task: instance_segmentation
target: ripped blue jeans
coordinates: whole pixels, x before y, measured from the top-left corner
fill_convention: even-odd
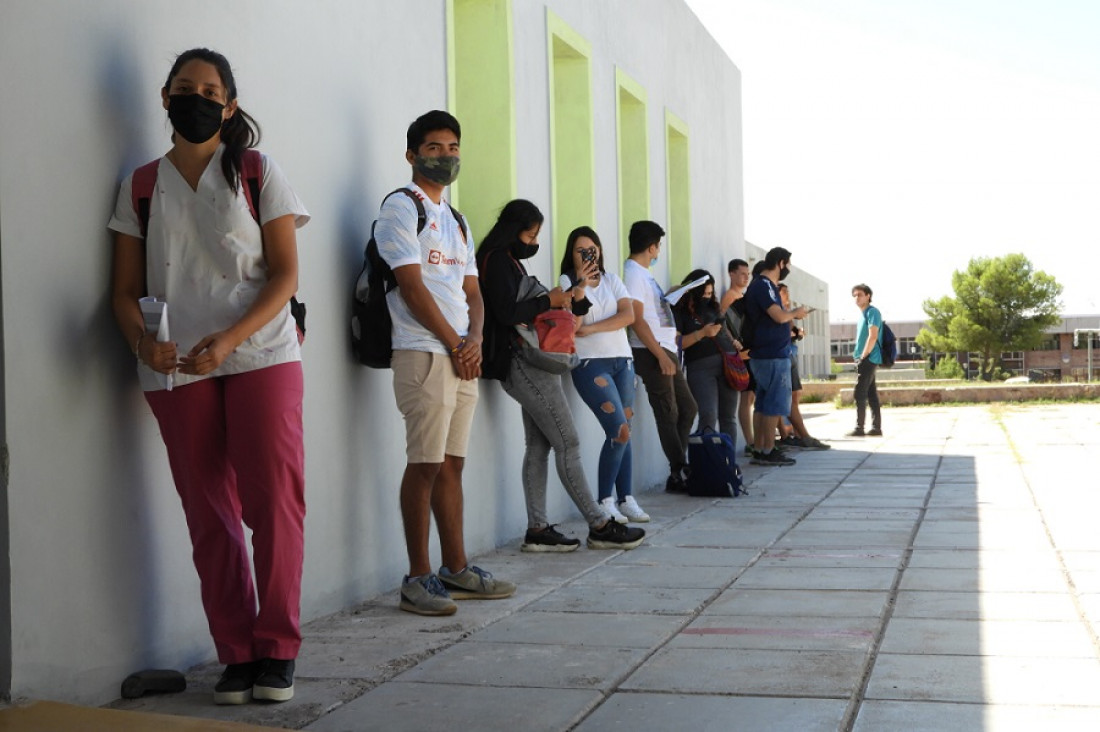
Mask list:
[[[576,390],[600,423],[605,433],[605,440],[601,450],[598,466],[598,499],[602,500],[611,496],[614,488],[620,502],[632,493],[632,454],[630,436],[630,420],[633,415],[635,392],[635,376],[633,359],[624,357],[585,359],[570,373]]]

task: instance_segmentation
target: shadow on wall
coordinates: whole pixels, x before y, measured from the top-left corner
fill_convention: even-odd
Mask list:
[[[190,546],[166,546],[162,529],[157,524],[157,497],[152,491],[171,482],[169,476],[150,475],[150,469],[168,465],[162,454],[152,452],[161,443],[143,439],[143,420],[152,419],[138,385],[133,358],[128,354],[114,320],[109,289],[112,243],[106,224],[116,200],[119,182],[141,163],[150,150],[163,142],[146,140],[148,96],[156,91],[148,88],[138,70],[147,61],[131,55],[132,44],[119,37],[104,37],[98,76],[102,104],[97,128],[110,131],[104,144],[116,152],[119,168],[115,182],[102,181],[108,205],[97,236],[103,244],[103,273],[95,279],[106,285],[90,308],[87,303],[72,303],[73,311],[59,319],[72,329],[58,333],[57,351],[86,363],[101,362],[100,367],[89,372],[105,374],[105,383],[93,386],[105,391],[115,408],[106,412],[104,428],[113,435],[112,452],[91,469],[107,473],[91,483],[108,487],[105,497],[119,521],[131,529],[103,533],[104,553],[111,566],[104,572],[115,584],[106,595],[117,603],[114,614],[121,626],[133,627],[132,662],[135,667],[197,662],[205,656],[201,643],[184,657],[165,640],[171,630],[165,626],[163,568],[165,550],[190,553]],[[181,510],[169,517],[182,523]]]
[[[381,201],[381,195],[373,196],[379,181],[368,179],[370,155],[364,142],[378,134],[375,126],[379,116],[370,114],[359,99],[348,97],[342,113],[347,144],[344,169],[338,173],[343,195],[337,205],[339,266],[330,285],[334,292],[345,293],[336,316],[342,347],[333,356],[344,359],[352,391],[344,404],[345,414],[332,422],[352,426],[345,433],[343,473],[351,478],[343,490],[332,493],[330,499],[346,501],[344,508],[333,507],[343,513],[345,543],[343,549],[342,605],[346,606],[363,600],[362,588],[392,585],[403,573],[406,563],[399,505],[399,489],[404,461],[399,458],[380,460],[380,455],[389,458],[404,455],[404,423],[397,411],[392,390],[392,371],[367,368],[356,361],[350,344],[351,294],[364,260],[364,253]],[[364,557],[374,557],[375,561],[364,561]]]

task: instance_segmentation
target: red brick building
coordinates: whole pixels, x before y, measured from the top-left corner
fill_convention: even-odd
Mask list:
[[[1045,339],[1037,350],[1002,353],[1003,368],[1017,375],[1031,375],[1037,378],[1089,380],[1090,342],[1091,346],[1092,376],[1100,379],[1100,333],[1078,333],[1077,344],[1074,344],[1075,331],[1100,330],[1100,315],[1064,316],[1060,323],[1047,329]],[[924,321],[891,322],[890,326],[898,340],[898,361],[925,361],[927,356],[916,342],[916,336],[924,326]],[[856,323],[833,323],[830,327],[832,357],[837,363],[851,362],[856,333]],[[977,374],[979,354],[956,353],[955,356],[972,377]]]

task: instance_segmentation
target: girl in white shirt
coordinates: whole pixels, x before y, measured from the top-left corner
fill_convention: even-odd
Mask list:
[[[584,283],[591,306],[576,334],[576,348],[580,363],[570,374],[579,394],[604,428],[606,438],[601,450],[598,466],[598,498],[602,507],[618,522],[647,522],[651,519],[641,508],[632,494],[632,453],[630,439],[630,420],[633,415],[635,380],[632,351],[624,329],[634,321],[633,300],[616,274],[605,271],[602,245],[596,231],[583,225],[570,233],[561,265],[562,281],[573,280],[587,261],[597,261],[599,271]]]
[[[205,611],[219,658],[227,667],[215,687],[215,703],[240,704],[255,698],[282,702],[293,697],[293,669],[300,644],[299,617],[304,515],[303,384],[299,344],[288,304],[297,287],[296,228],[308,222],[308,214],[273,161],[263,158],[258,200],[250,202],[241,162],[259,139],[259,127],[238,105],[234,76],[226,57],[207,49],[193,49],[177,57],[160,95],[173,128],[172,147],[155,165],[155,182],[145,214],[139,214],[132,173],[123,183],[109,228],[115,233],[112,302],[117,322],[137,359],[141,384],[159,425],[190,531]],[[167,302],[170,341],[160,342],[146,330],[138,300],[147,295]],[[256,583],[254,587],[242,521],[252,529]]]

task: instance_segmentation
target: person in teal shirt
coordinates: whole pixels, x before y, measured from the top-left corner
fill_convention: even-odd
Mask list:
[[[876,373],[878,366],[882,364],[881,351],[881,330],[883,321],[880,311],[871,304],[872,296],[872,289],[866,283],[853,286],[852,295],[862,314],[857,330],[855,349],[853,354],[856,365],[857,381],[854,391],[857,419],[855,429],[847,435],[853,437],[882,436],[881,408],[876,385]],[[865,417],[868,404],[871,409],[872,424],[871,429],[865,431]]]

